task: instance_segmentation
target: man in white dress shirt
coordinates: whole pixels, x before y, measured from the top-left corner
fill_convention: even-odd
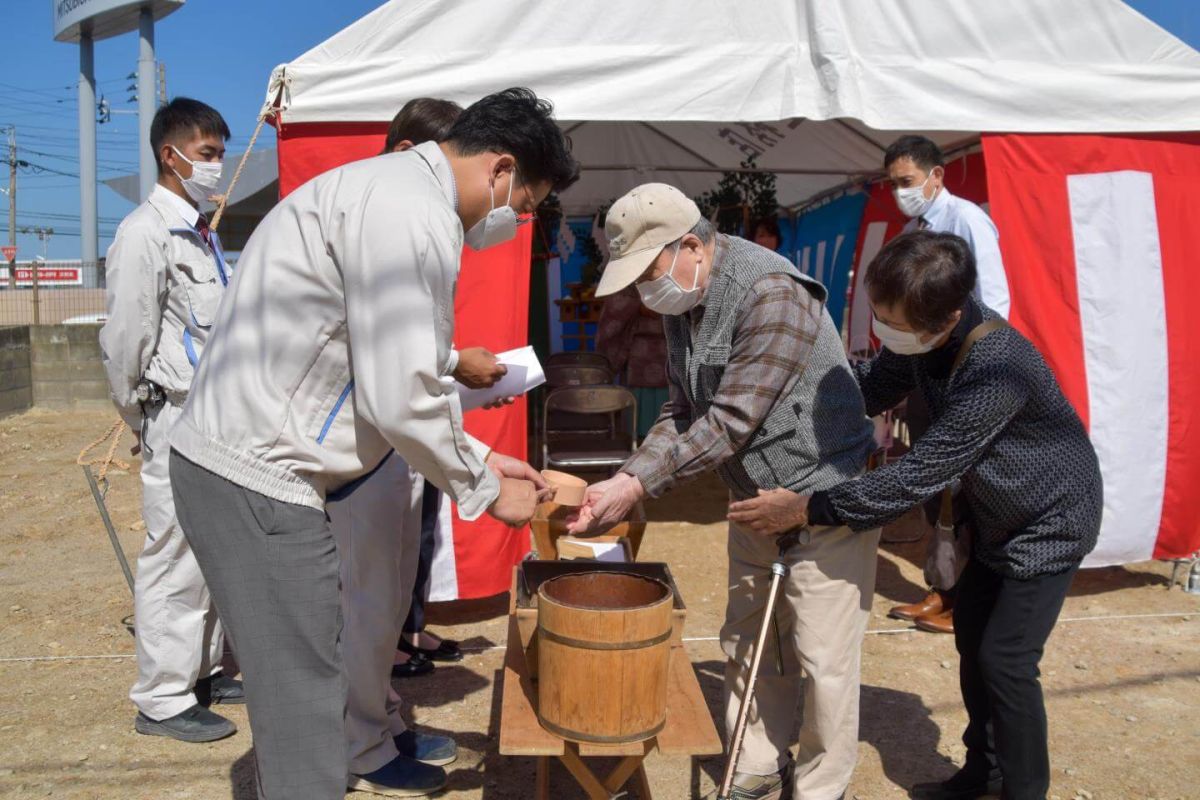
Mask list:
[[[923,136],[910,135],[899,137],[885,152],[884,162],[899,209],[912,220],[904,227],[904,232],[926,229],[939,233],[952,233],[964,239],[972,249],[977,267],[976,299],[1005,318],[1009,317],[1010,301],[1009,290],[999,245],[997,228],[985,211],[973,202],[953,195],[944,185],[945,171],[943,153],[934,142]],[[933,568],[932,546],[924,575],[931,589],[923,601],[891,609],[890,616],[913,621],[920,629],[938,633],[953,633],[952,609],[955,583]],[[919,393],[915,392],[908,399],[907,420],[912,439],[918,438],[928,426],[929,416]],[[931,522],[937,515],[936,500],[934,506],[926,510]]]

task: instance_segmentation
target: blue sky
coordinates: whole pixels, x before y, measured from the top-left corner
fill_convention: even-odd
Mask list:
[[[297,56],[376,7],[379,0],[295,0],[286,4],[256,0],[189,0],[181,10],[161,21],[156,28],[157,57],[166,65],[168,93],[200,98],[222,111],[232,129],[231,151],[243,149],[251,134],[272,67]],[[52,41],[50,0],[9,0],[4,7],[4,45],[0,50],[0,125],[16,124],[20,158],[50,170],[39,173],[22,172],[18,179],[18,225],[43,225],[57,229],[48,249],[49,258],[79,258],[79,196],[77,180],[70,175],[78,172],[76,81],[78,66],[77,47]],[[132,110],[129,74],[135,71],[138,45],[135,33],[96,43],[95,66],[98,94],[104,94],[114,110]],[[137,170],[136,116],[113,113],[111,123],[98,126],[100,179]],[[1200,3],[1195,0],[1129,0],[1129,4],[1191,45],[1200,50]],[[98,190],[101,254],[107,248],[117,224],[133,207],[103,184]],[[19,257],[26,258],[42,251],[34,235],[18,235]],[[0,243],[7,244],[7,198],[0,197]],[[7,186],[6,175],[0,175],[0,185]]]

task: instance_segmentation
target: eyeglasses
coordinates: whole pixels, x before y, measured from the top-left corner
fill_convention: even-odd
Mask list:
[[[523,178],[521,178],[522,187],[526,195],[529,206],[533,210],[527,215],[518,215],[517,226],[520,227],[533,222],[538,218],[536,211],[537,204],[535,203],[534,198]],[[514,176],[520,177],[514,164]]]

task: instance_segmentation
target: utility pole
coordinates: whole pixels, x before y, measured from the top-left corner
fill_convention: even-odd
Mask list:
[[[146,202],[157,180],[157,168],[155,156],[149,140],[151,123],[155,112],[155,81],[154,18],[152,8],[148,4],[139,10],[139,56],[137,66],[137,85],[140,179],[140,202]]]
[[[160,61],[158,64],[158,90],[159,106],[161,107],[166,105],[168,101],[165,67],[165,63]]]
[[[36,227],[35,232],[42,244],[42,256],[40,264],[35,258],[31,266],[32,280],[32,292],[33,322],[35,326],[40,324],[39,279],[39,267],[45,265],[47,261],[48,244],[50,237],[55,233],[54,228]]]
[[[83,271],[96,270],[99,256],[98,247],[96,140],[96,101],[94,71],[94,43],[91,34],[80,35],[79,46],[80,66],[78,88],[79,161],[81,232],[81,267]]]
[[[9,203],[8,230],[8,246],[15,248],[16,244],[17,161],[16,132],[15,125],[8,129],[9,155],[8,162],[10,166],[8,195]],[[9,262],[8,288],[13,291],[16,287],[16,257],[14,248],[13,255]]]

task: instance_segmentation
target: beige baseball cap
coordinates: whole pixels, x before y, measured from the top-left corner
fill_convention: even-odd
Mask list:
[[[631,284],[644,273],[663,248],[682,237],[700,221],[701,213],[696,204],[675,187],[660,183],[647,183],[633,189],[614,203],[607,214],[605,228],[610,254],[610,259],[602,274],[595,296],[607,296],[620,291]]]

